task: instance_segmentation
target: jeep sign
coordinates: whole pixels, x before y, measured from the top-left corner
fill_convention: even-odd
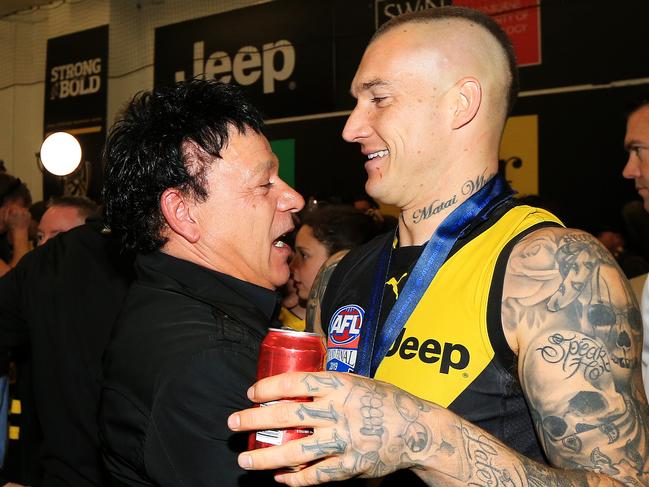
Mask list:
[[[215,78],[224,83],[235,82],[243,86],[252,85],[262,77],[263,94],[275,93],[275,81],[286,81],[293,72],[295,65],[295,50],[292,44],[286,40],[281,40],[274,43],[265,43],[260,50],[253,46],[245,46],[241,48],[231,57],[227,52],[217,51],[210,54],[206,61],[204,51],[204,41],[194,42],[193,51],[193,77]],[[175,81],[181,81],[185,79],[185,71],[177,71],[175,75]]]
[[[156,86],[197,77],[241,85],[253,104],[256,104],[269,119],[331,111],[335,110],[333,89],[334,83],[334,24],[326,19],[333,19],[333,2],[305,2],[301,0],[285,0],[267,3],[157,28],[155,34],[154,80]]]

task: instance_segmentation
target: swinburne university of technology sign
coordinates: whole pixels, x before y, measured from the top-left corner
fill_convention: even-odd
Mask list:
[[[300,0],[269,3],[157,28],[155,34],[154,84],[158,86],[197,77],[238,84],[243,87],[249,99],[263,110],[268,118],[292,116],[330,111],[334,108],[331,93],[334,70],[332,14],[332,2],[306,2]]]

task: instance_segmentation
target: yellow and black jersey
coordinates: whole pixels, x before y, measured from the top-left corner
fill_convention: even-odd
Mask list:
[[[543,226],[555,226],[560,224],[557,218],[543,210],[508,202],[483,221],[477,221],[462,238],[458,240],[376,371],[375,378],[395,385],[415,395],[445,407],[489,432],[511,447],[530,457],[543,461],[543,454],[535,435],[531,418],[516,375],[516,357],[507,345],[501,323],[502,286],[508,258],[514,245],[527,234]],[[388,239],[395,239],[380,312],[379,330],[408,278],[408,273],[421,253],[422,247],[398,247],[394,235],[386,235],[350,252],[340,263],[332,276],[322,303],[322,324],[328,327],[328,370],[349,371],[353,369],[364,318],[369,304],[379,256]]]
[[[305,331],[305,320],[301,318],[295,314],[289,309],[283,306],[282,305],[279,314],[278,319],[282,326],[292,329],[296,331]]]

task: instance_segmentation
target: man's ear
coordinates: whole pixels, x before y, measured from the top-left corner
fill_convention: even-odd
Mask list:
[[[176,188],[168,188],[161,194],[160,204],[163,215],[167,223],[171,230],[191,243],[195,243],[199,240],[200,234],[199,227],[194,217],[194,200],[186,195]]]
[[[460,79],[456,86],[456,97],[452,128],[455,130],[464,126],[473,120],[477,113],[481,104],[482,94],[481,86],[478,80],[471,77]]]

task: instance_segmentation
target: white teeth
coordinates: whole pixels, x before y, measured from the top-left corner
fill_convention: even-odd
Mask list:
[[[382,150],[372,153],[368,154],[368,159],[373,159],[377,157],[384,157],[388,155],[390,151],[386,150]]]
[[[274,244],[275,247],[281,248],[286,246],[286,245],[283,241],[279,240],[277,240]]]

